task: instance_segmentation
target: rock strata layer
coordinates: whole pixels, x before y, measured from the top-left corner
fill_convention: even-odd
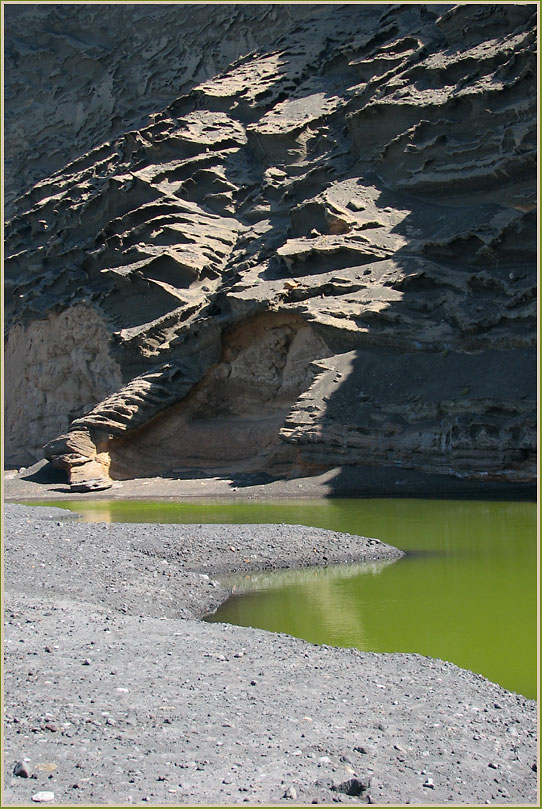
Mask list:
[[[304,475],[336,466],[394,467],[469,480],[533,483],[536,470],[536,4],[305,5],[293,20],[291,7],[213,7],[211,16],[244,14],[257,50],[234,55],[224,46],[220,70],[192,70],[192,87],[161,108],[162,93],[145,95],[148,122],[126,132],[93,118],[93,130],[74,133],[66,165],[40,162],[42,177],[15,201],[6,232],[6,376],[15,381],[6,406],[7,461],[26,464],[39,457],[42,443],[51,462],[67,470],[75,490],[102,488],[114,479],[192,470],[220,473],[257,470],[273,474]],[[27,17],[43,40],[47,13],[21,12],[7,32],[11,58],[19,58],[23,47],[14,33]],[[144,9],[153,26],[166,12],[182,22],[192,9],[184,5]],[[62,358],[63,384],[51,386],[46,377],[56,374],[59,330],[71,352]],[[138,117],[127,78],[118,78],[130,121]],[[65,47],[49,42],[52,74],[66,57]],[[104,11],[115,37],[115,6]],[[73,58],[75,66],[91,46],[87,41]],[[273,33],[266,24],[271,13],[280,21]],[[176,56],[181,94],[183,59]],[[169,39],[157,64],[168,60]]]

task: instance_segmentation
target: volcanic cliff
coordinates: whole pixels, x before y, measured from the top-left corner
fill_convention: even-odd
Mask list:
[[[509,489],[534,482],[536,471],[536,148],[536,3],[379,5],[327,4],[6,6],[6,211],[5,314],[5,451],[7,463],[26,464],[44,456],[68,472],[74,491],[108,487],[113,479],[166,474],[229,474],[251,471],[295,477],[339,466],[342,471],[387,469],[428,473],[441,479],[508,484]]]

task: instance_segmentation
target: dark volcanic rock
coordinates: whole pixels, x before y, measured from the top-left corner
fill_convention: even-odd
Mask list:
[[[14,765],[13,770],[13,775],[24,778],[30,778],[30,771],[27,765],[24,761],[20,760]]]
[[[52,135],[42,131],[34,172],[14,178],[29,146],[7,138],[9,188],[27,188],[30,176],[39,180],[14,202],[6,233],[6,458],[19,465],[37,459],[48,441],[47,457],[67,471],[76,490],[105,487],[114,479],[192,469],[307,474],[334,466],[394,467],[474,481],[534,482],[536,467],[536,6],[504,4],[402,5],[213,6],[205,9],[212,26],[194,39],[201,45],[203,63],[188,71],[189,55],[179,56],[168,31],[160,51],[153,36],[166,17],[197,28],[200,6],[148,6],[122,11],[149,47],[142,58],[120,27],[118,8],[104,6],[101,35],[81,41],[69,32],[97,13],[82,5],[71,22],[58,10],[21,10],[7,20],[9,127],[27,127],[32,114],[16,105],[14,69],[26,52],[20,29],[33,30],[33,65],[44,61],[68,109],[84,108],[93,125],[62,134],[71,163],[45,159]],[[101,99],[85,107],[89,86],[67,85],[63,67],[92,61],[95,88],[107,85],[104,53],[116,40],[125,62],[113,81],[123,114],[112,124]],[[149,80],[140,102],[131,79],[140,62],[163,76],[161,88]],[[249,33],[217,42],[225,18]],[[54,102],[41,90],[33,118],[45,115]],[[221,51],[213,70],[206,43]]]
[[[350,796],[360,796],[368,791],[371,783],[371,779],[362,779],[355,777],[333,786],[332,789],[335,791],[344,793]]]
[[[279,9],[265,2],[251,8],[241,5],[218,5],[211,14],[204,6],[190,5],[188,13],[172,4],[131,4],[130,9],[94,3],[45,6],[39,3],[5,8],[6,47],[5,52],[6,114],[4,123],[5,153],[5,191],[8,208],[17,196],[90,149],[122,133],[142,125],[149,114],[161,109],[199,82],[212,76],[243,54],[263,47],[299,20],[319,13],[318,8],[308,9],[294,3]]]

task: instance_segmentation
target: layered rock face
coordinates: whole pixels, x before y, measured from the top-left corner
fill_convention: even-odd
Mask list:
[[[294,21],[319,14],[319,9],[293,3],[280,9],[265,3],[252,8],[241,5],[217,4],[211,16],[204,5],[191,5],[188,14],[170,4],[135,3],[129,6],[94,4],[30,4],[5,6],[5,171],[4,184],[6,209],[11,213],[13,200],[38,181],[63,168],[66,163],[111,138],[142,125],[149,114],[162,109],[196,84],[214,75],[243,54],[269,44],[277,34],[288,30]]]
[[[536,475],[536,5],[307,5],[297,21],[281,6],[271,7],[278,21],[275,31],[266,25],[266,5],[226,8],[250,16],[251,38],[264,44],[156,111],[145,125],[102,143],[94,130],[96,146],[38,182],[15,201],[7,228],[6,297],[6,380],[16,380],[7,401],[7,458],[38,457],[38,444],[48,442],[45,455],[68,472],[74,489],[101,488],[118,478],[169,473],[255,471],[297,476],[333,467],[401,468],[461,479],[530,483]],[[167,8],[181,27],[192,8],[183,4]],[[67,155],[87,148],[89,133],[73,140]],[[65,354],[58,360],[58,328],[64,328]],[[227,7],[208,6],[211,21]],[[60,372],[66,384],[49,384]]]

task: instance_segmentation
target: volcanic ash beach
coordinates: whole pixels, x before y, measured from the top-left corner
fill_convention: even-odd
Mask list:
[[[412,654],[380,654],[313,645],[286,635],[198,620],[224,600],[229,593],[214,577],[228,571],[321,563],[394,558],[402,553],[374,540],[299,526],[79,524],[70,513],[56,508],[5,507],[5,805],[28,804],[38,792],[54,792],[54,805],[147,803],[151,805],[365,803],[536,804],[536,704],[453,664]]]

